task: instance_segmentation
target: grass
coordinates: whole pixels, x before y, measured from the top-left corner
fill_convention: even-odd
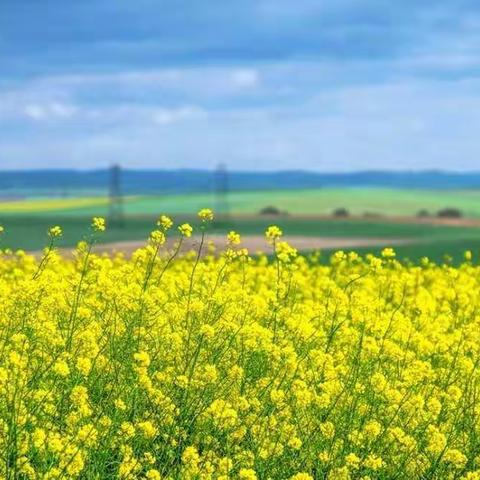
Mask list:
[[[334,189],[329,188],[311,190],[243,191],[231,192],[228,197],[231,213],[254,214],[269,204],[293,214],[309,214],[314,215],[329,214],[338,207],[347,208],[352,214],[361,215],[367,212],[385,215],[397,215],[414,216],[421,209],[425,209],[433,214],[444,207],[454,207],[460,209],[467,217],[480,217],[480,191],[473,190],[455,191],[443,191],[402,189],[368,188]],[[74,216],[106,215],[108,211],[108,203],[105,196],[85,199],[47,200],[42,199],[0,203],[0,215],[36,212],[35,214],[48,216],[54,211],[59,214],[63,213]],[[125,197],[125,212],[130,215],[156,215],[160,212],[172,214],[188,214],[206,206],[215,206],[215,200],[211,192],[202,194],[185,194],[162,196]]]
[[[460,265],[464,260],[464,253],[468,250],[473,252],[475,262],[480,258],[480,231],[475,238],[466,239],[464,238],[459,238],[455,240],[443,240],[405,245],[395,246],[396,257],[401,261],[417,263],[424,257],[426,257],[438,264],[447,263],[456,266]],[[380,257],[382,247],[361,247],[354,250],[363,255],[370,253]],[[327,263],[330,255],[334,253],[335,249],[326,249],[322,251],[321,263]]]
[[[480,250],[480,230],[472,227],[454,227],[397,223],[381,217],[373,219],[349,220],[319,219],[295,217],[294,214],[326,214],[341,206],[356,214],[368,212],[384,215],[414,215],[421,207],[433,212],[448,206],[458,208],[467,215],[473,217],[480,217],[480,191],[441,191],[376,189],[324,189],[320,190],[307,190],[244,192],[232,192],[229,196],[229,204],[234,219],[226,223],[217,223],[212,230],[217,233],[225,233],[231,229],[236,229],[245,235],[261,233],[270,223],[278,223],[287,234],[335,237],[400,238],[416,239],[415,244],[396,247],[399,256],[415,259],[426,256],[440,262],[446,252],[458,262],[466,249]],[[0,202],[0,222],[6,229],[2,244],[15,249],[39,250],[46,244],[46,231],[50,225],[61,224],[65,232],[59,246],[72,246],[87,232],[91,216],[97,215],[108,216],[108,202],[106,197],[82,197],[65,199],[35,199],[11,202]],[[184,195],[125,197],[126,220],[124,226],[110,225],[102,241],[109,242],[144,239],[148,236],[159,213],[164,212],[174,215],[177,220],[192,221],[188,215],[202,207],[215,205],[211,194],[184,194]],[[253,216],[265,205],[272,205],[292,213],[292,216],[275,219]],[[358,249],[363,252],[376,249]]]
[[[437,261],[441,261],[445,253],[452,255],[456,261],[460,260],[465,249],[480,251],[480,230],[473,227],[454,227],[434,225],[418,225],[397,223],[384,220],[344,220],[322,219],[317,220],[289,217],[273,220],[268,218],[252,217],[238,217],[226,222],[216,222],[210,230],[214,233],[226,233],[233,228],[245,235],[253,234],[257,235],[272,223],[278,223],[287,235],[297,235],[339,237],[387,238],[396,239],[403,238],[414,239],[419,243],[396,247],[400,258],[407,257],[415,259],[427,256]],[[48,242],[46,232],[49,226],[57,224],[62,226],[64,234],[58,245],[64,247],[72,246],[87,233],[90,221],[90,217],[66,216],[11,215],[4,218],[5,232],[2,245],[16,249],[39,250]],[[101,242],[112,242],[145,239],[154,226],[156,217],[150,216],[128,216],[123,226],[110,224]],[[195,223],[195,218],[184,216],[176,216],[177,221],[190,221]],[[378,251],[378,248],[357,249],[363,252]],[[330,252],[326,249],[325,256]]]

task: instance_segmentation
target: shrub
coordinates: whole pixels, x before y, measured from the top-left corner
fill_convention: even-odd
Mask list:
[[[462,213],[459,209],[455,208],[448,207],[438,211],[437,216],[441,218],[460,218],[462,217]]]
[[[335,209],[332,213],[333,216],[336,217],[342,218],[347,217],[350,215],[348,210],[346,208],[342,207]]]
[[[260,215],[281,215],[283,212],[281,210],[274,206],[266,206],[259,211]]]
[[[430,215],[429,211],[426,209],[420,209],[417,213],[417,217],[422,218],[429,217]]]

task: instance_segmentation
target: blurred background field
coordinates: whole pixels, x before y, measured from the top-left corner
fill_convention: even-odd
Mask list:
[[[172,215],[178,222],[189,221],[196,224],[195,214],[200,208],[209,207],[217,210],[218,218],[210,228],[211,234],[225,234],[233,228],[246,236],[261,235],[267,225],[278,224],[287,236],[331,239],[331,247],[324,249],[322,258],[326,260],[333,250],[340,249],[358,241],[357,251],[377,253],[385,246],[392,244],[400,257],[416,261],[425,256],[440,262],[451,256],[453,262],[460,262],[466,249],[480,252],[480,191],[472,188],[417,188],[374,186],[332,186],[309,188],[281,188],[245,189],[216,188],[214,182],[201,193],[177,186],[182,193],[174,193],[168,188],[161,193],[142,193],[141,185],[131,189],[134,193],[126,194],[123,177],[117,179],[116,185],[109,184],[107,174],[102,185],[89,191],[83,186],[66,188],[53,192],[44,185],[5,189],[0,204],[0,222],[5,226],[4,247],[39,251],[47,242],[46,231],[50,225],[60,224],[65,233],[59,244],[62,248],[74,246],[88,231],[91,216],[106,216],[110,226],[100,242],[111,243],[146,239],[160,213]],[[378,246],[364,247],[365,239],[377,242]]]
[[[417,216],[423,209],[425,216],[431,215],[435,216],[441,209],[449,207],[458,209],[463,216],[480,218],[480,191],[472,190],[454,191],[441,191],[414,189],[370,188],[327,188],[321,189],[234,191],[228,193],[228,208],[230,213],[256,215],[263,209],[270,206],[292,215],[329,215],[341,208],[345,208],[348,214],[359,216]],[[105,195],[96,197],[52,198],[47,197],[0,201],[0,215],[34,213],[41,215],[49,215],[53,212],[70,216],[101,215],[108,215],[109,199]],[[214,205],[216,201],[214,195],[210,193],[194,193],[154,195],[135,195],[123,197],[124,210],[127,215],[155,215],[159,212],[166,212],[170,214],[188,214],[196,211],[206,205]]]

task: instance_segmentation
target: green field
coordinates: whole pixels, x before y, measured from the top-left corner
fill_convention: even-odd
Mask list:
[[[385,220],[361,220],[305,219],[292,217],[280,218],[276,220],[251,217],[239,217],[226,222],[217,223],[211,226],[211,233],[225,233],[234,228],[245,235],[262,233],[267,226],[274,222],[281,226],[286,234],[336,237],[401,238],[416,239],[417,244],[398,246],[396,249],[400,257],[407,257],[414,260],[424,255],[441,262],[445,253],[452,255],[455,261],[460,260],[466,248],[480,252],[480,229],[469,227],[457,227],[404,224],[389,222]],[[62,246],[72,246],[87,234],[90,221],[90,217],[27,216],[21,215],[5,217],[3,223],[6,230],[2,240],[3,246],[33,250],[37,250],[43,247],[47,241],[46,231],[50,225],[59,224],[63,227],[64,235],[58,244]],[[103,242],[146,239],[155,224],[155,217],[143,216],[128,216],[123,226],[111,225],[102,237]],[[195,218],[180,216],[177,220],[195,222]],[[379,248],[356,249],[363,252],[378,252]],[[330,253],[326,250],[325,257]]]
[[[333,189],[266,191],[247,191],[231,192],[228,197],[229,208],[232,213],[255,214],[265,206],[274,206],[291,214],[320,215],[329,214],[338,207],[345,207],[351,214],[358,215],[369,214],[413,216],[421,209],[426,209],[432,214],[445,207],[454,207],[460,209],[466,217],[480,217],[480,190],[450,191],[439,191],[404,189],[357,188],[353,189]],[[50,215],[54,212],[80,216],[91,215],[105,215],[108,210],[106,199],[102,197],[46,200],[44,199],[9,202],[0,202],[0,215],[35,213],[39,215]],[[131,215],[155,215],[161,212],[173,214],[188,214],[206,206],[215,206],[215,199],[211,193],[133,197],[125,198],[125,212]],[[68,207],[63,206],[61,202],[68,202]]]
[[[213,224],[211,232],[224,233],[233,228],[244,234],[261,234],[267,225],[274,223],[280,224],[286,234],[337,237],[376,237],[414,240],[415,244],[396,247],[399,256],[416,260],[424,255],[441,262],[445,254],[449,254],[458,262],[467,248],[480,253],[480,229],[473,227],[453,227],[437,225],[398,223],[388,219],[389,215],[414,215],[419,209],[424,208],[434,212],[443,207],[457,207],[468,217],[480,217],[480,192],[469,191],[455,192],[439,192],[414,190],[361,189],[339,190],[327,189],[323,190],[244,192],[232,192],[229,197],[231,220]],[[37,250],[42,248],[47,241],[46,232],[49,226],[56,224],[63,226],[64,234],[59,246],[72,246],[87,234],[91,215],[108,215],[108,204],[104,197],[88,197],[68,200],[44,199],[10,202],[0,202],[0,224],[4,224],[6,231],[1,241],[3,246],[15,249]],[[101,241],[107,242],[145,239],[153,228],[158,214],[164,212],[174,215],[178,221],[195,221],[194,212],[205,206],[214,206],[214,200],[211,195],[190,194],[159,197],[129,197],[125,199],[126,218],[123,226],[111,224]],[[308,218],[308,215],[326,215],[339,206],[347,208],[351,213],[361,215],[367,212],[380,215],[379,218],[334,219],[330,218]],[[258,211],[266,205],[273,205],[291,214],[275,218],[267,218],[256,215]],[[363,252],[380,250],[375,248],[357,249]],[[330,253],[325,250],[324,258]]]

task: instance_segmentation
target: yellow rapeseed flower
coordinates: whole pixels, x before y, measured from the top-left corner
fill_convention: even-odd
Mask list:
[[[178,227],[178,228],[181,234],[185,237],[191,237],[193,230],[193,229],[190,224],[186,223],[183,224]]]
[[[101,217],[93,217],[91,225],[93,231],[98,232],[104,232],[106,229],[106,223],[105,218]]]
[[[252,469],[248,468],[241,468],[239,472],[239,479],[242,480],[257,480],[258,476],[257,478],[256,472]]]
[[[173,225],[173,221],[170,217],[165,215],[161,215],[158,220],[156,225],[162,227],[165,231],[170,229]]]
[[[164,232],[160,230],[155,230],[150,233],[150,235],[149,240],[152,245],[156,246],[160,246],[164,244],[166,240],[166,237]]]
[[[384,248],[381,253],[382,257],[387,258],[393,258],[397,255],[396,254],[393,248],[387,247],[388,248]]]
[[[214,217],[214,214],[212,210],[208,208],[202,208],[198,213],[198,217],[202,220],[200,221],[205,222],[212,221]]]
[[[159,471],[155,469],[149,469],[146,473],[146,475],[145,475],[148,480],[161,480],[161,475]]]
[[[266,239],[270,242],[272,242],[281,237],[283,234],[282,230],[277,226],[273,225],[271,225],[266,229],[265,234]]]
[[[51,226],[48,231],[48,235],[52,238],[57,238],[62,236],[63,232],[62,233],[62,228],[59,226]]]
[[[312,476],[309,474],[304,472],[300,472],[290,477],[290,480],[314,480],[313,476]]]
[[[234,245],[238,245],[241,243],[241,239],[240,234],[234,231],[230,231],[227,236],[227,240],[229,244]]]

